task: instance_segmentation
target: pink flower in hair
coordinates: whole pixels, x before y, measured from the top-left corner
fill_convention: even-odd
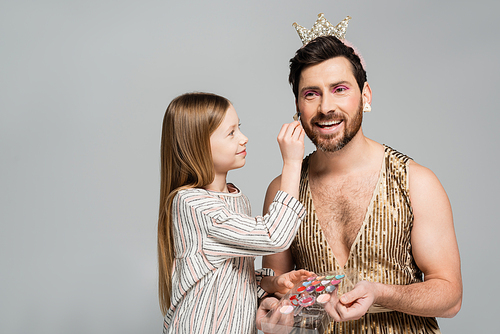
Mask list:
[[[351,47],[354,51],[354,52],[360,59],[361,64],[364,70],[366,71],[366,63],[364,59],[359,51],[353,44],[348,41],[344,39],[343,42],[346,46]]]

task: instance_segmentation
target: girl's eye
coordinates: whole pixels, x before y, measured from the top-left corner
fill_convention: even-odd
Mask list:
[[[230,136],[234,135],[234,130],[232,130],[229,134]]]

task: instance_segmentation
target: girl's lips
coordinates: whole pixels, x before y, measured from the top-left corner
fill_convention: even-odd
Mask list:
[[[237,155],[246,155],[247,154],[246,149],[245,150],[238,152]]]

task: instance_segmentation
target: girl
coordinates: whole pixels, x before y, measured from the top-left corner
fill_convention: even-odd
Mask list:
[[[298,122],[283,125],[278,137],[283,159],[282,183],[267,216],[251,218],[249,200],[232,184],[225,182],[229,170],[240,168],[245,164],[247,139],[240,130],[238,117],[231,103],[223,97],[206,93],[189,93],[175,98],[167,108],[163,123],[161,150],[161,181],[158,232],[159,279],[160,307],[165,316],[163,333],[256,333],[255,320],[257,305],[257,287],[254,266],[254,257],[283,251],[289,247],[305,213],[304,208],[297,199],[301,165],[304,152],[304,131]],[[285,291],[293,286],[294,282],[308,276],[309,272],[301,270],[273,278],[266,277],[262,285],[270,293]]]

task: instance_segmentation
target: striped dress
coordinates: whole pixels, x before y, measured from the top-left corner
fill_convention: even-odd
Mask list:
[[[197,188],[180,191],[174,198],[172,207],[175,255],[172,285],[171,306],[164,319],[163,333],[236,333],[249,334],[256,333],[255,318],[257,307],[257,287],[254,268],[255,257],[283,251],[289,247],[305,214],[305,209],[299,201],[287,193],[279,191],[265,216],[251,217],[249,199],[234,187],[235,193],[220,193]]]
[[[304,160],[300,188],[300,199],[307,209],[307,214],[290,249],[297,267],[319,273],[329,271],[358,273],[361,280],[397,285],[406,285],[423,281],[423,275],[412,257],[411,233],[413,222],[413,214],[409,195],[408,176],[408,166],[410,158],[386,146],[384,159],[377,184],[367,211],[365,219],[351,248],[349,257],[344,267],[339,267],[322,231],[315,211],[308,179],[309,171],[309,157]],[[416,333],[420,334],[441,333],[435,318],[415,316],[389,310],[374,304],[360,320],[335,323],[331,322],[326,333],[347,334],[365,333],[372,334],[389,334]],[[340,292],[350,289],[342,283]]]

